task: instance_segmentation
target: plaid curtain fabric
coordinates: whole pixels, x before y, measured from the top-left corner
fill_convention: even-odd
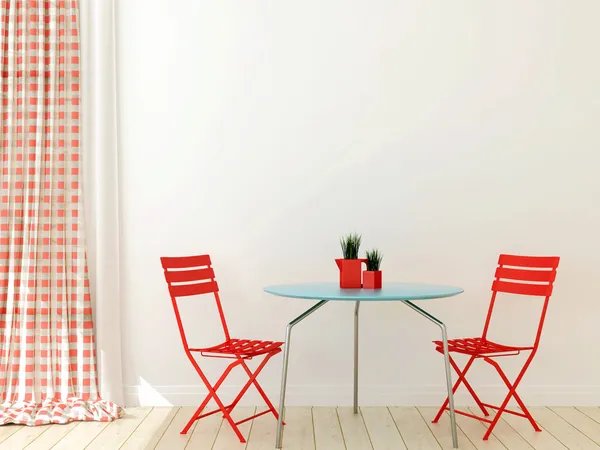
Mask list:
[[[80,171],[79,109],[80,105],[78,0],[1,0],[1,78],[2,82],[0,188],[0,407],[0,423],[17,423],[31,425],[87,420],[111,421],[121,415],[121,407],[98,397],[95,345],[85,247]]]

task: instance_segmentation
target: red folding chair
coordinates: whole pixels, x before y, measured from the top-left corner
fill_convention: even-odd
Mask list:
[[[486,408],[498,411],[492,420],[460,411],[454,412],[490,424],[483,438],[487,440],[504,412],[527,418],[536,431],[541,431],[517,393],[516,390],[537,351],[558,265],[560,257],[519,256],[502,254],[499,258],[492,287],[492,295],[482,337],[448,340],[449,352],[468,355],[469,358],[462,372],[451,355],[450,362],[459,377],[453,387],[453,394],[463,383],[485,416],[490,416]],[[530,346],[511,346],[499,344],[486,339],[494,307],[498,293],[503,293],[544,297],[544,301],[534,344]],[[500,407],[481,402],[466,378],[466,374],[476,359],[482,359],[496,369],[509,391]],[[518,355],[522,352],[530,352],[527,359],[512,385],[499,365],[493,358]],[[449,407],[447,398],[432,422],[437,423],[442,415]],[[513,411],[506,408],[511,398],[515,399],[522,411]],[[441,341],[434,341],[437,351],[443,354],[443,346]]]
[[[219,295],[219,288],[215,278],[209,255],[181,257],[162,257],[161,261],[185,352],[207,388],[209,393],[180,434],[186,434],[195,421],[213,414],[220,412],[230,425],[241,442],[246,442],[238,427],[242,423],[270,412],[278,419],[278,414],[275,408],[259,384],[256,378],[271,357],[281,352],[282,342],[265,341],[231,338],[228,330]],[[225,342],[210,347],[198,348],[190,348],[186,338],[177,302],[178,297],[194,296],[203,294],[213,294],[215,299],[225,337]],[[267,410],[234,423],[230,414],[252,384],[253,384],[268,406]],[[250,378],[230,405],[225,406],[216,392],[234,367],[240,365]],[[198,353],[202,356],[206,357],[234,359],[214,385],[210,384],[194,357],[193,353]],[[250,369],[246,361],[259,356],[264,357],[253,373]],[[218,404],[218,409],[201,414],[212,398]]]

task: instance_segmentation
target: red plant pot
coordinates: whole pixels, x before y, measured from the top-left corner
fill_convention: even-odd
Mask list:
[[[382,289],[382,271],[363,271],[363,288],[368,289]]]
[[[340,288],[349,289],[362,287],[362,282],[361,278],[362,272],[362,263],[367,261],[364,259],[335,259],[336,263],[339,269],[339,276]]]

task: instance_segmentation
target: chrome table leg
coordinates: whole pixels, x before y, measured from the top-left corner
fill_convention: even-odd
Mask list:
[[[447,332],[445,324],[435,317],[422,309],[418,307],[409,301],[404,301],[402,302],[420,314],[440,327],[442,334],[444,357],[446,377],[449,404],[452,439],[454,448],[458,448],[457,432],[452,385],[451,372],[449,356]]]
[[[285,399],[287,379],[289,356],[291,333],[292,329],[295,325],[303,320],[325,304],[328,300],[322,300],[293,320],[287,325],[283,357],[283,361],[282,376],[279,409],[279,416],[277,424],[276,441],[276,448],[281,450],[282,446],[283,424],[285,409]]]
[[[354,414],[358,414],[358,363],[359,341],[359,313],[360,301],[356,301],[354,316],[354,400],[353,404],[354,408]]]

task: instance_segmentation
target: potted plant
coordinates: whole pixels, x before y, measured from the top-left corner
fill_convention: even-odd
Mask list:
[[[367,270],[363,272],[363,288],[368,289],[381,289],[382,285],[382,273],[380,269],[381,262],[383,257],[381,253],[376,249],[366,252],[366,260]]]
[[[361,240],[361,236],[355,233],[352,233],[341,239],[340,242],[342,249],[343,257],[335,260],[339,269],[340,288],[362,288],[361,271],[362,269],[361,264],[367,260],[363,259],[359,259],[358,257]]]

